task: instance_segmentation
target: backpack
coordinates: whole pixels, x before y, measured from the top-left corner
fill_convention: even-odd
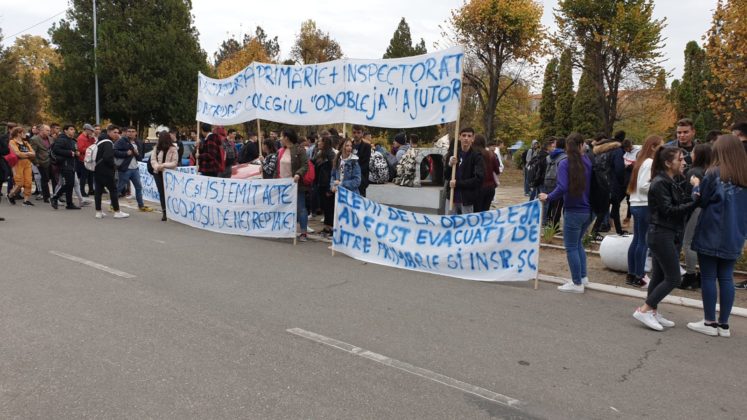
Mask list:
[[[223,148],[225,153],[225,159],[232,161],[236,161],[236,150],[235,146],[232,142],[228,140],[224,140],[223,144]]]
[[[389,181],[389,165],[387,161],[384,157],[380,152],[372,152],[371,159],[369,165],[369,182],[377,184],[383,184]]]
[[[546,192],[550,192],[556,188],[557,184],[557,172],[560,162],[567,159],[567,155],[565,153],[561,153],[553,160],[549,155],[547,158],[547,166],[543,183],[543,188]]]
[[[397,164],[398,164],[396,156],[389,152],[384,152],[383,156],[387,162],[388,168],[388,181],[392,180],[396,177],[397,173]]]
[[[315,175],[315,168],[313,163],[309,158],[308,163],[308,169],[300,181],[303,186],[310,187],[314,183]],[[285,148],[280,148],[277,154],[277,173],[279,177],[280,166],[279,163],[285,151]]]
[[[393,181],[396,185],[413,187],[417,169],[416,155],[415,149],[409,149],[400,161],[397,167],[397,176]]]
[[[154,176],[155,176],[155,171],[152,165],[152,161],[156,156],[157,149],[155,149],[148,160],[146,166],[148,173]],[[166,152],[162,152],[163,159],[165,162],[165,158]]]
[[[539,153],[536,153],[532,158],[526,165],[526,179],[529,180],[529,186],[535,186],[535,181],[538,177],[540,173],[540,160]]]
[[[100,140],[100,141],[89,146],[86,150],[84,158],[84,165],[86,169],[90,171],[94,171],[98,163],[101,163],[97,160],[98,146],[104,142],[108,142],[111,143],[111,140],[108,139]],[[150,163],[148,165],[150,174],[152,174],[151,170]],[[52,154],[50,152],[50,160]]]
[[[591,204],[593,213],[600,213],[606,211],[609,207],[611,196],[611,185],[610,178],[611,174],[610,155],[612,153],[606,152],[593,157],[591,183]]]

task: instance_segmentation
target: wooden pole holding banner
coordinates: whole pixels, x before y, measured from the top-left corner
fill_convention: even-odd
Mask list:
[[[339,192],[339,188],[337,188],[337,192],[335,194],[333,213],[333,245],[334,247],[334,229],[337,225],[337,214],[336,210],[337,204],[337,193]],[[344,178],[343,161],[341,156],[340,163],[340,168],[338,169],[340,176],[340,187]],[[335,251],[332,247],[331,252],[333,258],[335,255]],[[342,151],[338,152],[342,154]]]
[[[196,171],[199,175],[199,147],[195,147],[195,161]],[[199,119],[196,124],[197,125],[197,129],[196,134],[197,132],[197,139],[199,143],[200,137],[200,124]]]
[[[343,122],[342,135],[342,136],[343,141],[346,137],[346,134],[347,126],[346,122]]]
[[[262,146],[261,129],[260,120],[258,117],[256,121],[257,127],[257,136],[258,150],[259,156],[263,156]]]
[[[456,180],[456,173],[457,165],[459,164],[458,160],[459,148],[459,140],[460,122],[461,110],[463,102],[464,92],[463,79],[463,75],[460,80],[461,91],[460,94],[460,101],[457,116],[455,123],[455,133],[453,155],[457,160],[455,164],[452,167],[451,180]],[[450,188],[450,193],[449,206],[447,211],[449,215],[453,211],[455,191],[455,188]]]
[[[540,247],[538,243],[537,258],[537,271],[535,275],[534,284],[534,290],[538,290],[539,265],[540,259],[541,245]],[[540,209],[540,232],[542,227],[544,207],[544,203],[540,201],[539,203]],[[538,241],[541,241],[542,235],[540,233]]]

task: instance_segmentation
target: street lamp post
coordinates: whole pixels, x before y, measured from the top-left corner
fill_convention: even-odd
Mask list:
[[[99,96],[98,74],[97,61],[97,35],[96,0],[93,0],[93,15],[94,49],[94,65],[95,87],[95,107],[96,125],[100,124]]]

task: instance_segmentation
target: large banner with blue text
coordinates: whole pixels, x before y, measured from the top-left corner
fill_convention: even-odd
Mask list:
[[[139,168],[140,179],[142,187],[144,200],[156,203],[160,203],[160,198],[154,176],[147,172],[147,162],[138,162]],[[191,174],[196,174],[196,166],[185,166],[183,167],[177,167],[176,170],[180,172]]]
[[[282,238],[294,238],[296,229],[297,184],[290,179],[245,180],[208,177],[168,170],[164,174],[167,211],[168,218],[198,228],[221,233],[248,236]]]
[[[379,204],[348,190],[340,189],[336,198],[333,250],[346,254],[358,260],[400,268],[472,280],[489,281],[521,281],[534,279],[537,273],[540,236],[540,201],[533,201],[497,210],[463,215],[443,216],[420,214]]]
[[[442,124],[456,120],[459,111],[464,61],[464,52],[459,46],[435,53],[398,59],[344,59],[318,64],[289,66],[254,62],[233,76],[223,79],[212,79],[200,73],[198,79],[197,121],[220,125],[231,125],[259,118],[271,121],[296,125],[319,125],[345,122],[379,127],[406,128]]]

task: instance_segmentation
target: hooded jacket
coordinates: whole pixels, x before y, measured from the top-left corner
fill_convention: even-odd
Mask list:
[[[68,137],[63,131],[55,141],[52,147],[52,150],[56,158],[57,164],[61,171],[66,172],[75,171],[76,165],[76,158],[75,153],[77,150],[77,144],[75,140]]]
[[[700,203],[702,210],[696,227],[692,244],[692,249],[699,253],[724,259],[735,260],[741,255],[747,236],[747,189],[733,184],[721,181],[719,172],[717,168],[707,172],[700,185],[694,192],[701,195]]]
[[[361,183],[362,173],[359,163],[359,159],[356,155],[352,154],[348,157],[350,158],[340,160],[340,165],[342,168],[342,174],[337,166],[332,169],[332,173],[330,181],[330,188],[334,187],[334,182],[340,179],[341,174],[342,178],[341,186],[344,188],[357,193]]]
[[[609,171],[608,176],[611,198],[614,200],[621,200],[625,195],[625,176],[624,151],[620,142],[612,140],[608,140],[598,144],[593,147],[593,153],[596,159],[605,154],[609,154],[607,157],[609,165]]]

